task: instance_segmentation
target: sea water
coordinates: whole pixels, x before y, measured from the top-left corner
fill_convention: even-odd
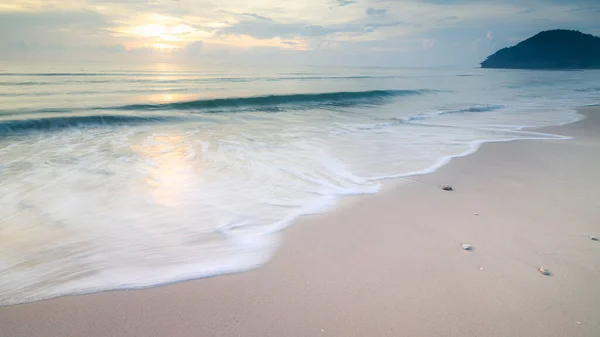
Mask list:
[[[481,143],[525,139],[563,139],[567,137],[529,131],[524,128],[563,124],[581,119],[574,107],[600,103],[600,71],[538,71],[466,69],[335,68],[287,68],[148,66],[73,65],[69,66],[5,66],[0,73],[0,306],[66,295],[114,289],[141,288],[178,281],[247,270],[261,266],[275,254],[280,242],[277,234],[301,215],[327,212],[342,196],[378,193],[382,180],[432,172],[454,157],[472,153]]]

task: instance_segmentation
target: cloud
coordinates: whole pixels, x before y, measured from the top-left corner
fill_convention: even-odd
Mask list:
[[[28,45],[27,50],[46,49],[56,50],[58,45],[62,47],[88,45],[95,42],[100,44],[109,34],[106,30],[112,26],[111,20],[104,16],[92,11],[61,11],[54,10],[41,12],[0,12],[0,46]],[[9,53],[5,49],[0,47],[0,53]]]
[[[246,62],[253,57],[282,57],[282,62],[296,58],[324,62],[340,60],[363,62],[411,62],[421,64],[425,62],[452,62],[475,65],[488,53],[529,37],[542,30],[557,28],[578,29],[588,33],[600,33],[598,0],[317,0],[291,1],[265,0],[120,0],[11,0],[0,4],[0,58],[8,54],[17,59],[22,55],[63,58],[67,56],[82,59],[120,57],[158,57],[168,61],[197,59],[189,55],[202,55],[202,60],[213,57],[220,61],[226,55],[231,60]]]
[[[2,28],[9,28],[0,32],[3,36],[19,34],[41,29],[46,31],[50,31],[70,29],[75,29],[89,31],[94,31],[112,26],[111,20],[104,16],[96,12],[90,11],[56,11],[29,12],[22,11],[12,12],[0,12],[0,24]]]
[[[290,24],[280,23],[270,20],[256,20],[254,21],[241,21],[228,27],[219,30],[218,35],[224,35],[249,36],[260,39],[268,39],[278,37],[283,38],[306,37],[317,37],[326,35],[334,32],[335,30],[318,25],[302,24]]]
[[[364,25],[364,28],[368,30],[375,30],[381,28],[392,27],[396,27],[401,25],[404,23],[401,21],[390,21],[392,22],[382,23],[369,23]]]
[[[358,1],[350,0],[337,0],[337,5],[342,7],[345,6],[358,3],[356,2]]]
[[[425,50],[430,50],[434,48],[435,48],[436,42],[435,40],[429,39],[423,39],[421,42],[422,49]]]
[[[252,13],[243,13],[240,15],[252,18],[259,20],[272,21],[271,19],[266,17],[262,16]]]
[[[379,9],[370,7],[368,8],[367,8],[365,12],[367,16],[383,16],[387,14],[387,10],[385,9]]]
[[[202,41],[196,41],[186,45],[183,49],[184,53],[188,55],[193,56],[199,55],[202,51],[203,50],[204,42]]]
[[[124,53],[128,50],[124,46],[119,44],[111,45],[105,45],[102,44],[98,45],[90,46],[89,49],[91,51],[95,51],[103,53]]]
[[[492,33],[492,31],[488,31],[485,35],[484,37],[479,37],[474,40],[471,45],[472,50],[478,53],[486,54],[490,54],[495,46],[496,45],[495,38]]]
[[[460,19],[460,17],[456,16],[445,16],[447,17],[443,17],[436,20],[437,23],[442,23],[451,21],[455,21]]]
[[[584,7],[578,7],[565,10],[568,12],[580,12],[595,13],[600,12],[600,6],[586,6]]]

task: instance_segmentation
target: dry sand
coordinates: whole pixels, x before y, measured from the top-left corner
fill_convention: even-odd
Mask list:
[[[61,298],[0,309],[0,336],[349,336],[600,336],[600,242],[592,241],[589,236],[600,234],[600,108],[584,110],[590,117],[583,122],[542,130],[577,137],[569,141],[522,141],[484,145],[476,154],[455,160],[434,174],[413,178],[421,183],[407,182],[379,195],[355,198],[331,214],[304,218],[284,233],[284,245],[273,261],[260,269],[245,273],[188,282],[141,291],[121,291]],[[453,184],[455,192],[443,192],[435,186],[444,183]],[[548,268],[552,276],[543,276],[536,269],[541,266]],[[473,251],[461,250],[462,242],[473,245]]]

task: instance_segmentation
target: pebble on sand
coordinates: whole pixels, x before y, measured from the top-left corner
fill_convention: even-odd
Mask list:
[[[543,275],[549,276],[550,275],[550,271],[547,269],[543,267],[539,267],[541,268],[538,268],[538,271]]]
[[[449,185],[443,184],[439,186],[441,187],[440,188],[445,191],[453,191],[453,187]]]
[[[473,250],[473,249],[472,245],[468,244],[462,244],[461,246],[463,250],[465,250],[469,251]]]
[[[600,238],[597,236],[590,236],[590,239],[594,241],[600,241]]]

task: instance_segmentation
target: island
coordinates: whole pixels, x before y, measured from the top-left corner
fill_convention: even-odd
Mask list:
[[[512,47],[504,48],[487,58],[481,65],[482,68],[521,69],[600,69],[600,38],[589,34],[585,34],[579,31],[558,29],[541,32],[534,36]]]

